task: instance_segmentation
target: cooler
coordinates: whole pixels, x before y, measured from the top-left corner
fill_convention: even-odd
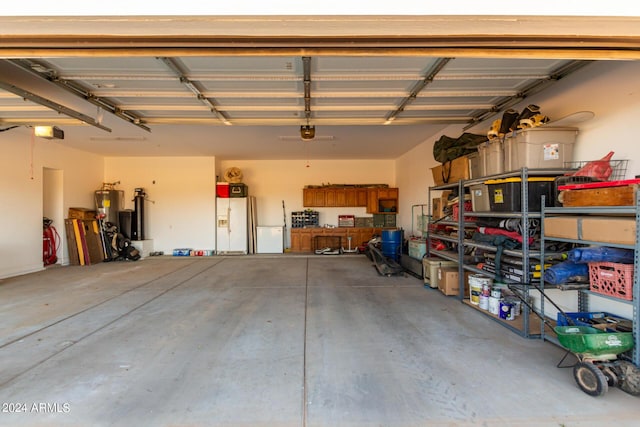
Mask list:
[[[424,285],[433,288],[438,288],[438,269],[441,267],[457,267],[459,263],[452,261],[448,261],[438,257],[424,257],[423,260],[423,271]]]
[[[420,260],[425,256],[426,252],[426,240],[423,238],[415,239],[413,238],[408,241],[408,252],[409,256],[415,259]]]
[[[217,183],[216,184],[216,197],[221,198],[229,198],[230,196],[230,188],[229,183],[223,182],[219,182]]]

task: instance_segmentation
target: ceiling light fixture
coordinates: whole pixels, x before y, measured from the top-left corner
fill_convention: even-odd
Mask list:
[[[60,139],[60,140],[64,139],[64,131],[55,126],[34,126],[34,135],[40,137],[47,139]]]
[[[306,125],[302,125],[300,128],[300,132],[302,140],[309,141],[309,140],[313,140],[315,137],[315,126]]]

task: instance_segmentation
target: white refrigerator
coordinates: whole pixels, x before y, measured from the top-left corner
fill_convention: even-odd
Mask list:
[[[248,254],[248,200],[245,196],[241,198],[216,198],[216,214],[217,218],[216,225],[216,254]]]

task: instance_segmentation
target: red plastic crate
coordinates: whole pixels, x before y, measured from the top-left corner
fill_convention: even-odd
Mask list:
[[[626,300],[633,300],[633,272],[634,266],[631,264],[625,264],[606,262],[600,262],[596,263],[589,263],[590,290],[593,292]]]

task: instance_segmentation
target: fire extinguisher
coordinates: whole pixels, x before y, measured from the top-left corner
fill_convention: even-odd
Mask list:
[[[57,263],[57,251],[59,247],[60,240],[60,236],[55,228],[52,224],[53,221],[50,219],[45,217],[43,220],[43,261],[45,266]]]

